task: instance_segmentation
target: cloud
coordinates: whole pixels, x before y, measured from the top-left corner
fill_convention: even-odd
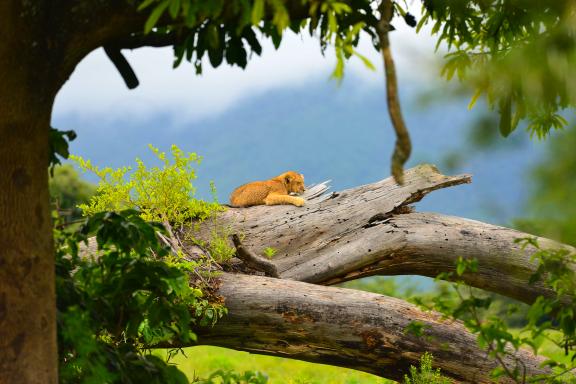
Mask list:
[[[307,35],[299,36],[289,32],[278,51],[268,42],[263,44],[264,51],[261,57],[255,56],[250,60],[246,70],[225,65],[214,69],[206,62],[203,75],[197,76],[192,65],[184,63],[176,70],[172,69],[173,54],[170,48],[157,49],[147,48],[124,52],[139,78],[140,86],[134,90],[128,90],[116,70],[101,49],[92,53],[80,63],[57,97],[54,112],[55,116],[78,114],[105,119],[114,119],[128,116],[132,119],[146,119],[155,114],[169,114],[175,126],[221,113],[240,102],[277,88],[301,88],[311,81],[324,78],[328,81],[335,64],[332,50],[321,55],[318,40]],[[426,33],[418,34],[399,20],[395,25],[397,29],[390,36],[401,83],[429,81],[434,77],[431,67],[434,40]],[[346,76],[353,76],[361,81],[363,87],[383,86],[380,54],[374,50],[368,38],[363,38],[358,50],[369,58],[378,69],[374,72],[369,70],[357,59],[352,59],[347,68]]]

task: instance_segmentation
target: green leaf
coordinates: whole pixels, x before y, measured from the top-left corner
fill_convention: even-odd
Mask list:
[[[272,5],[274,13],[273,17],[272,22],[277,28],[280,33],[289,26],[290,22],[289,14],[286,9],[282,0],[268,0]]]
[[[344,59],[343,55],[342,48],[337,46],[335,49],[336,51],[336,65],[334,70],[331,75],[331,77],[339,81],[341,81],[344,75]]]
[[[145,0],[138,6],[137,10],[140,11],[148,7],[152,4],[158,1],[159,0]]]
[[[250,47],[257,55],[261,55],[262,51],[262,48],[252,28],[248,27],[244,29],[242,36],[248,43]]]
[[[368,70],[376,71],[376,68],[372,62],[366,57],[354,50],[353,52],[354,56],[358,57],[363,63]]]
[[[169,12],[172,18],[172,19],[176,19],[180,10],[181,2],[181,0],[171,0],[169,8]]]
[[[474,106],[479,98],[482,94],[484,89],[478,88],[475,92],[470,101],[468,105],[468,110],[471,110]]]
[[[211,23],[205,28],[207,28],[206,37],[208,43],[208,47],[211,48],[219,48],[220,38],[219,34],[220,34],[218,26],[212,23]]]
[[[429,17],[429,14],[427,13],[425,13],[422,17],[418,23],[416,27],[416,32],[419,33],[421,29],[426,23]]]
[[[262,19],[264,15],[264,10],[265,0],[254,0],[253,6],[252,9],[252,14],[251,16],[252,24],[255,25],[259,24]]]
[[[241,67],[241,68],[245,68],[247,64],[247,53],[245,49],[241,40],[239,39],[231,39],[228,43],[225,56],[226,60],[229,64],[235,64]]]
[[[217,47],[215,48],[209,48],[208,51],[208,55],[211,65],[215,68],[219,66],[222,62],[224,57],[224,51],[223,47]]]
[[[144,29],[144,33],[148,33],[153,29],[164,12],[167,8],[169,4],[168,0],[163,2],[161,3],[153,10],[145,24]]]
[[[49,159],[50,173],[53,174],[54,166],[62,163],[58,157],[59,156],[66,159],[70,156],[69,151],[69,141],[73,141],[76,137],[76,133],[72,130],[64,131],[60,131],[56,129],[51,127],[50,130],[50,155]]]
[[[336,33],[338,30],[338,26],[335,13],[331,12],[329,13],[328,14],[328,24],[329,32],[332,33]]]
[[[466,270],[466,264],[464,263],[458,263],[456,268],[456,272],[458,276],[461,276]]]

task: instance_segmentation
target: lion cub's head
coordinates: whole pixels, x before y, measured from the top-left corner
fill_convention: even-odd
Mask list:
[[[299,194],[303,193],[305,189],[304,182],[304,177],[302,174],[292,171],[288,171],[280,176],[287,189],[288,193],[294,193]]]

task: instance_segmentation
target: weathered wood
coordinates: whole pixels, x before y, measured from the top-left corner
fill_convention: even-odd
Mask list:
[[[243,246],[240,240],[238,235],[234,234],[232,237],[232,241],[236,249],[236,253],[237,257],[241,259],[248,267],[253,268],[257,270],[262,271],[268,276],[279,278],[279,275],[275,264],[268,260],[256,255],[251,251]]]
[[[229,209],[211,221],[203,223],[195,236],[205,236],[218,227],[226,233],[240,233],[243,239],[241,246],[247,248],[254,257],[263,256],[263,250],[269,246],[276,248],[277,256],[272,260],[280,273],[280,279],[224,273],[219,290],[230,312],[213,328],[200,330],[200,343],[353,368],[393,379],[400,379],[410,365],[417,365],[419,357],[426,351],[433,352],[437,366],[447,375],[462,382],[478,383],[490,382],[489,371],[497,365],[477,345],[475,339],[459,322],[445,322],[438,314],[421,312],[417,307],[400,300],[363,292],[323,286],[374,274],[417,274],[433,276],[440,272],[453,270],[457,256],[476,257],[479,261],[479,274],[463,276],[470,284],[529,302],[538,294],[546,294],[544,287],[527,285],[527,280],[535,268],[529,259],[531,251],[522,251],[513,240],[528,234],[475,221],[435,214],[413,212],[409,206],[434,189],[470,182],[469,175],[450,177],[442,175],[432,166],[424,165],[406,171],[406,184],[399,186],[390,179],[338,193],[322,194],[327,188],[325,182],[307,191],[308,202],[305,207],[282,206]],[[519,360],[529,374],[544,373],[537,366],[543,360],[522,349],[516,357],[507,357],[506,364],[512,368]],[[425,323],[426,337],[418,338],[404,333],[411,320]],[[540,239],[543,246],[559,246],[549,240]]]
[[[415,306],[402,300],[360,291],[315,285],[294,281],[255,276],[224,274],[219,292],[224,296],[229,313],[212,328],[201,330],[199,334],[199,342],[203,344],[216,345],[260,354],[264,354],[352,368],[392,379],[401,379],[411,365],[418,366],[419,357],[426,351],[433,353],[435,366],[441,368],[444,374],[461,382],[470,383],[491,383],[489,373],[496,365],[476,343],[475,336],[466,331],[460,322],[444,320],[436,313],[422,311]],[[545,372],[538,366],[543,360],[523,350],[516,356],[526,367],[527,373],[531,375]],[[417,337],[406,332],[406,327],[413,321],[418,321],[425,325],[424,337]],[[505,362],[511,369],[518,362],[512,357],[506,357]]]
[[[527,283],[537,268],[530,258],[537,249],[533,248],[522,250],[516,239],[535,236],[511,229],[462,218],[430,213],[414,213],[394,216],[374,230],[391,234],[400,233],[402,246],[388,252],[378,262],[324,282],[324,284],[333,284],[372,275],[418,275],[436,277],[440,272],[454,271],[456,262],[459,257],[478,259],[478,272],[463,275],[463,279],[472,286],[498,293],[531,304],[538,296],[552,294],[551,290],[538,283],[531,285]],[[541,248],[567,247],[548,239],[537,237]]]
[[[453,271],[458,256],[477,258],[479,263],[479,273],[464,275],[464,280],[469,284],[530,303],[539,295],[546,295],[550,292],[541,285],[529,285],[528,280],[536,268],[530,257],[534,250],[521,250],[514,240],[531,235],[525,233],[481,222],[431,213],[414,213],[410,205],[418,201],[433,190],[470,182],[470,175],[443,176],[432,165],[421,165],[405,172],[405,185],[399,186],[390,178],[379,182],[319,197],[318,190],[325,189],[324,185],[318,186],[304,207],[282,206],[260,206],[249,208],[231,208],[203,228],[200,234],[210,232],[214,226],[226,227],[230,232],[243,234],[243,245],[262,256],[266,247],[273,247],[278,251],[273,259],[282,278],[321,284],[332,284],[374,274],[391,275],[409,274],[435,277],[441,272]],[[557,247],[562,245],[540,237],[539,242],[544,247]]]

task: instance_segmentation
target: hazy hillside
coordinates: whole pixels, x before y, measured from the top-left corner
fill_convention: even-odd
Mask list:
[[[207,196],[208,180],[215,180],[220,201],[225,202],[231,190],[236,186],[247,181],[270,177],[289,169],[299,170],[305,174],[308,183],[332,178],[334,189],[341,189],[378,180],[387,176],[393,141],[392,131],[388,121],[383,88],[378,84],[372,87],[349,78],[339,87],[332,81],[324,80],[309,84],[304,88],[271,92],[241,104],[224,113],[205,120],[181,124],[167,116],[159,115],[147,121],[97,119],[71,115],[56,115],[52,124],[60,129],[75,129],[79,136],[72,146],[72,152],[93,160],[97,164],[115,166],[133,164],[134,157],[151,158],[146,144],[151,143],[166,151],[173,142],[186,151],[194,151],[204,156],[198,183],[200,196]],[[474,173],[474,184],[436,192],[420,203],[420,208],[495,222],[502,222],[518,213],[523,199],[523,174],[539,152],[537,143],[528,143],[515,149],[474,156],[466,161],[459,171]],[[417,106],[418,89],[405,89],[402,96],[405,108],[405,115],[413,136],[414,148],[411,165],[424,161],[441,165],[444,156],[452,150],[466,148],[466,130],[477,112],[466,110],[467,102],[444,102],[432,108],[422,109]]]

